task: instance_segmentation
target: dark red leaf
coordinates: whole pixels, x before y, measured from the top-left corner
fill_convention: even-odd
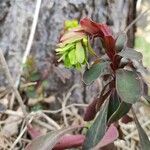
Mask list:
[[[104,36],[102,43],[104,47],[106,50],[106,52],[110,59],[113,60],[113,58],[115,55],[116,54],[115,49],[115,39],[111,36]]]
[[[97,36],[102,38],[102,42],[104,47],[105,47],[107,53],[110,59],[113,60],[113,56],[115,55],[115,43],[116,41],[114,37],[113,36],[111,29],[105,24],[100,24],[95,22],[88,18],[85,18],[81,20],[80,23],[81,27],[85,30],[84,31],[93,36]]]
[[[54,150],[61,150],[71,148],[75,148],[82,145],[85,139],[85,136],[83,135],[78,134],[80,135],[64,135],[55,146],[53,149]]]
[[[126,124],[133,121],[133,118],[129,117],[131,116],[126,115],[122,117],[121,122]]]
[[[107,37],[112,37],[114,40],[111,29],[105,24],[103,24],[97,23],[88,18],[83,18],[82,20],[81,18],[80,24],[81,26],[84,30],[86,32],[89,34],[93,35],[94,36],[98,36],[102,38]]]
[[[111,29],[109,28],[110,27],[105,24],[99,24],[101,25],[100,29],[103,34],[104,37],[110,37],[108,36],[113,37]]]
[[[90,121],[93,120],[96,114],[96,105],[99,98],[96,99],[95,98],[91,104],[89,104],[89,105],[86,109],[84,116],[84,120],[86,121]]]
[[[98,34],[100,30],[100,24],[97,23],[88,18],[84,18],[80,20],[80,24],[81,26],[84,30],[86,32],[89,34],[93,35],[93,36]]]

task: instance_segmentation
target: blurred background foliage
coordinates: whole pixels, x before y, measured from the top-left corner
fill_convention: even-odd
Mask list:
[[[140,18],[136,25],[137,27],[135,39],[135,47],[137,50],[138,51],[142,52],[143,56],[143,62],[146,67],[150,68],[150,57],[149,59],[150,55],[150,11],[148,11],[145,15]],[[149,4],[149,0],[139,0],[137,4],[137,15],[138,15],[149,9],[150,5]]]

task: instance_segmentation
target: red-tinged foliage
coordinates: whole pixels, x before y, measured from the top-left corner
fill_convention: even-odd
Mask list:
[[[100,24],[97,23],[88,18],[82,18],[84,19],[80,20],[80,24],[82,28],[83,28],[85,32],[93,36],[98,36],[100,33]]]
[[[99,99],[94,99],[91,103],[90,105],[89,103],[89,105],[86,109],[84,116],[84,120],[86,121],[90,121],[94,119],[97,112],[96,111],[96,107],[97,101],[100,99],[98,98]]]
[[[115,49],[115,39],[111,36],[104,36],[103,42],[103,46],[105,47],[107,55],[108,55],[111,60],[113,60],[113,58],[115,55],[116,54]]]
[[[133,121],[133,118],[127,115],[126,115],[122,117],[121,122],[126,124]]]
[[[74,32],[70,31],[72,32],[68,32],[63,35],[60,40],[60,42],[63,42],[67,40],[70,40],[70,38],[76,39],[76,37],[79,38],[77,37],[81,37],[81,38],[85,36],[86,35],[82,32]]]
[[[27,126],[27,131],[31,138],[32,139],[34,139],[42,135],[41,131],[35,128],[30,125]]]
[[[110,127],[109,127],[101,141],[96,145],[95,149],[97,149],[97,150],[113,142],[118,138],[119,134],[117,128],[116,129],[115,125],[111,124]]]
[[[95,22],[88,18],[83,18],[80,22],[82,28],[83,28],[85,32],[89,34],[93,37],[99,37],[103,40],[102,41],[104,48],[105,46],[106,52],[111,60],[113,60],[113,58],[115,54],[115,43],[116,41],[114,37],[113,36],[111,29],[105,24],[100,24]]]
[[[116,38],[114,37],[112,32],[110,28],[105,24],[97,23],[88,18],[83,18],[80,22],[80,26],[79,30],[65,33],[61,40],[63,45],[67,43],[77,42],[82,39],[83,40],[85,34],[85,39],[88,39],[86,44],[82,42],[83,45],[87,54],[86,60],[88,60],[88,53],[89,55],[92,48],[92,55],[94,51],[89,43],[92,38],[93,44],[95,37],[100,39],[101,43],[101,48],[105,50],[105,54],[101,57],[101,56],[96,55],[98,58],[93,65],[87,67],[88,69],[84,72],[83,79],[84,83],[88,85],[95,81],[98,78],[100,78],[102,82],[102,89],[99,94],[99,98],[93,100],[91,104],[87,108],[84,115],[84,121],[90,121],[94,119],[97,113],[98,114],[92,125],[90,127],[86,135],[86,139],[83,145],[83,149],[88,149],[97,150],[103,147],[107,147],[111,143],[118,138],[123,138],[123,134],[119,125],[118,126],[118,121],[122,118],[122,123],[127,123],[132,121],[132,118],[127,115],[131,108],[133,104],[140,100],[141,96],[144,96],[143,88],[143,84],[140,82],[144,82],[142,78],[143,72],[146,72],[144,67],[141,62],[142,58],[142,54],[127,47],[127,37],[126,33],[122,33]],[[150,146],[150,141],[137,121],[137,125],[141,139],[141,143],[142,149],[149,148]]]
[[[70,148],[74,148],[78,147],[82,145],[85,139],[85,136],[83,135],[78,134],[80,135],[67,135],[63,136],[55,146],[53,149],[54,150],[62,150]]]

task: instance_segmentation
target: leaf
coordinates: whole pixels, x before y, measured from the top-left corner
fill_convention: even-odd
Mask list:
[[[104,36],[104,41],[102,43],[104,47],[106,50],[106,52],[110,59],[112,55],[113,57],[115,54],[115,39],[111,36],[106,36],[105,38]]]
[[[132,111],[135,123],[138,130],[140,140],[141,148],[143,150],[149,150],[150,148],[150,143],[149,139],[144,130],[141,126],[132,108]]]
[[[85,136],[83,135],[77,134],[79,135],[66,135],[62,136],[58,142],[53,149],[54,150],[62,150],[71,148],[75,148],[81,146],[83,143],[85,139]]]
[[[62,136],[67,133],[77,129],[77,128],[81,128],[83,126],[73,126],[75,127],[70,127],[68,128],[55,131],[47,133],[46,135],[38,137],[29,144],[27,146],[25,149],[26,150],[42,150],[40,149],[45,150],[52,150],[52,149]]]
[[[25,92],[26,92],[28,98],[37,98],[38,96],[36,92],[36,90],[34,86],[31,86],[27,88]]]
[[[90,84],[94,81],[100,76],[107,74],[108,72],[109,63],[107,62],[99,62],[101,63],[94,64],[89,68],[91,69],[86,70],[83,75],[83,79],[84,83],[89,85]]]
[[[74,40],[72,39],[74,39],[75,40],[79,38],[81,38],[82,39],[85,35],[85,33],[81,32],[67,31],[69,32],[64,33],[62,37],[60,38],[60,42],[64,42],[70,39]],[[75,42],[76,41],[74,41],[74,42]],[[72,43],[72,42],[71,41],[71,43]]]
[[[68,55],[69,59],[71,64],[73,65],[77,63],[75,52],[75,50],[71,50]]]
[[[124,115],[121,120],[122,123],[126,124],[133,121],[133,118],[129,117],[131,116],[125,115]]]
[[[99,31],[99,27],[101,26],[97,23],[88,18],[84,18],[80,20],[80,24],[81,26],[84,30],[86,32],[93,35],[98,33]]]
[[[117,110],[112,114],[108,121],[108,124],[110,124],[116,121],[117,121],[126,114],[128,113],[132,106],[131,104],[127,103],[126,103],[122,101],[119,106]]]
[[[57,46],[62,47],[63,47],[67,44],[70,44],[74,42],[82,40],[82,39],[87,37],[86,36],[84,33],[78,32],[70,32],[72,33],[68,33],[64,35],[61,39],[61,43]]]
[[[78,27],[78,20],[74,19],[72,20],[66,20],[65,23],[65,28],[66,30],[71,29],[75,27]]]
[[[97,56],[96,52],[94,50],[91,45],[89,38],[87,44],[87,45],[89,53],[94,56]]]
[[[122,69],[120,69],[116,71],[116,89],[118,94],[122,101],[123,100],[125,102],[133,104],[134,103],[138,101],[139,101],[139,100],[142,95],[142,85],[138,75],[136,72],[126,70]]]
[[[108,113],[108,120],[112,114],[118,109],[120,103],[120,99],[117,94],[116,90],[113,90],[109,100]]]
[[[64,63],[65,67],[71,68],[70,67],[72,66],[68,55],[66,55],[64,61]]]
[[[84,121],[90,121],[94,119],[97,112],[96,113],[96,108],[97,100],[99,100],[99,97],[98,99],[94,99],[90,105],[89,103],[89,105],[86,109],[84,116]]]
[[[103,138],[104,135],[106,130],[107,116],[108,105],[108,101],[106,101],[103,106],[98,115],[93,124],[87,132],[86,139],[83,146],[83,150],[90,150],[95,146],[97,145],[99,141]]]
[[[117,52],[118,52],[122,51],[127,42],[127,37],[126,33],[121,33],[117,38],[115,46],[116,46],[116,48]]]
[[[58,48],[54,51],[58,52],[56,53],[60,52],[64,53],[64,52],[75,48],[75,44],[73,43],[69,44],[66,45],[66,46],[62,48]]]
[[[112,85],[110,84],[114,83],[111,81],[109,82],[103,86],[103,90],[102,88],[99,98],[97,99],[96,108],[96,112],[98,112],[105,101],[110,95],[112,90],[112,89],[107,88]]]
[[[102,105],[105,101],[105,99],[106,101],[109,96],[110,96],[112,89],[109,89],[104,95],[100,95],[100,97],[96,105],[96,111],[99,111]]]
[[[119,134],[117,129],[112,123],[106,132],[102,139],[92,150],[98,150],[103,147],[107,145],[112,143],[113,142],[118,138]]]
[[[124,58],[128,59],[132,61],[132,60],[141,61],[143,57],[141,53],[136,51],[133,49],[127,47],[126,49],[121,51],[121,52],[118,53],[118,55],[122,56]]]
[[[85,59],[85,54],[84,49],[81,43],[82,42],[77,42],[76,44],[76,48],[75,52],[76,58],[79,63],[83,63]]]
[[[40,77],[40,73],[36,72],[33,72],[30,77],[30,81],[33,82],[40,80],[41,76]]]

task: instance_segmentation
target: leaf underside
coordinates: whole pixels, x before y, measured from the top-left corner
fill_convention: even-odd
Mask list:
[[[127,47],[126,49],[118,53],[118,55],[122,56],[124,58],[132,60],[141,61],[143,57],[141,53],[136,51],[132,49]]]
[[[45,135],[38,137],[34,140],[28,145],[27,146],[25,149],[26,150],[42,150],[40,149],[45,150],[52,150],[55,145],[63,135],[67,133],[77,129],[77,128],[81,128],[81,126],[73,126],[75,127],[70,127],[68,128],[55,131],[50,132]]]
[[[117,129],[112,123],[109,128],[107,130],[104,136],[101,141],[97,144],[95,148],[92,149],[94,150],[98,150],[103,147],[113,142],[118,138],[119,134]]]
[[[107,62],[99,62],[101,63],[93,64],[90,69],[86,70],[83,75],[83,79],[84,83],[89,85],[90,84],[94,81],[99,77],[103,75],[108,73],[108,71],[109,63]]]
[[[138,75],[136,72],[126,70],[122,69],[120,69],[116,71],[116,89],[118,94],[122,101],[124,101],[124,102],[133,104],[138,101],[139,101],[139,100],[142,95],[142,85]]]

